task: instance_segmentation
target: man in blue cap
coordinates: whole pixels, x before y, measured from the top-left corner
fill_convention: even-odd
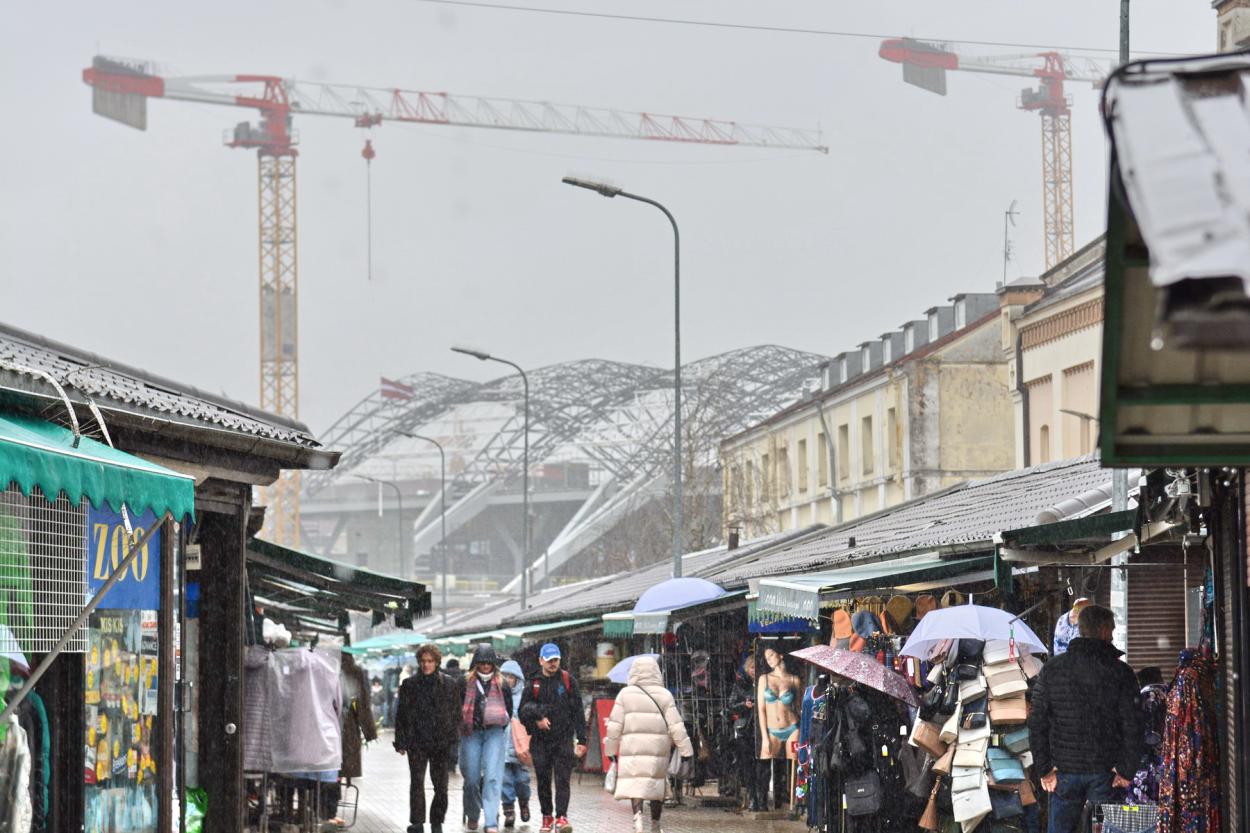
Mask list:
[[[573,828],[567,817],[570,794],[570,777],[576,759],[585,755],[587,746],[587,729],[580,693],[575,679],[561,667],[561,651],[555,643],[546,643],[540,649],[540,670],[527,681],[521,701],[520,718],[531,735],[531,748],[543,821],[539,833],[572,833]],[[554,802],[552,793],[554,779]]]

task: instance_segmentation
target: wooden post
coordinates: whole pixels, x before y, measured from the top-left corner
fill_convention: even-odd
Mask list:
[[[160,607],[158,615],[158,643],[157,738],[153,752],[156,756],[157,766],[156,776],[158,797],[157,816],[159,830],[168,831],[173,829],[171,800],[175,762],[174,753],[174,738],[177,727],[173,706],[173,691],[175,683],[175,657],[174,642],[176,617],[174,607],[174,582],[177,570],[175,559],[175,546],[176,524],[171,520],[166,520],[162,529],[160,560]]]

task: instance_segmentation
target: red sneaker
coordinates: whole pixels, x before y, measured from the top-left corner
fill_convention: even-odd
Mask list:
[[[562,816],[556,819],[554,833],[573,833],[573,828],[567,817]]]
[[[538,833],[552,833],[552,829],[554,824],[554,818],[545,814],[542,818],[542,823]]]

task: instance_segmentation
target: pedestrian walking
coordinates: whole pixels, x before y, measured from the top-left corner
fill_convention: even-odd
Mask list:
[[[630,669],[628,685],[618,693],[607,723],[605,752],[616,761],[617,777],[614,797],[618,800],[630,799],[632,808],[634,833],[644,832],[644,803],[650,801],[651,833],[661,833],[661,817],[664,800],[671,792],[668,776],[668,769],[673,746],[683,759],[693,758],[693,747],[672,695],[664,686],[658,663],[653,657],[643,656],[636,660]]]
[[[514,708],[512,689],[505,682],[499,668],[499,659],[490,644],[484,642],[475,652],[472,674],[466,677],[460,723],[461,747],[460,751],[466,823],[467,830],[477,831],[479,814],[484,815],[485,833],[498,833],[498,819],[507,740]]]
[[[448,802],[448,781],[453,739],[457,736],[463,694],[458,682],[440,670],[441,653],[435,644],[426,643],[417,648],[418,672],[404,681],[400,686],[395,724],[395,750],[408,758],[410,781],[409,803],[410,807],[408,833],[423,833],[426,816],[426,805],[424,784],[428,766],[435,797],[429,807],[430,833],[442,833]]]
[[[573,828],[568,818],[571,773],[576,759],[585,755],[587,740],[586,722],[577,681],[561,665],[561,652],[557,645],[548,642],[540,648],[540,670],[527,681],[521,703],[521,718],[532,738],[531,753],[533,758],[540,806],[543,818],[539,833],[572,833]]]
[[[501,790],[505,828],[514,828],[516,821],[518,803],[520,819],[523,823],[530,820],[529,802],[531,795],[529,772],[528,767],[518,759],[511,730],[507,736],[507,750]],[[514,659],[503,663],[501,670],[505,682],[512,690],[514,716],[519,715],[525,677],[520,665]]]
[[[1079,635],[1070,641],[1067,652],[1047,663],[1038,677],[1033,692],[1028,723],[1031,750],[1043,789],[1050,793],[1049,833],[1073,833],[1078,830],[1086,802],[1097,804],[1112,802],[1114,790],[1128,787],[1141,762],[1143,751],[1139,690],[1134,672],[1120,659],[1124,654],[1113,646],[1114,614],[1105,607],[1091,604],[1081,610],[1078,620]]]
[[[454,679],[458,683],[463,684],[464,678],[464,673],[460,666],[459,660],[453,657],[446,662],[445,672]],[[460,735],[456,731],[452,747],[452,752],[450,766],[450,771],[455,774],[459,760],[460,746]]]

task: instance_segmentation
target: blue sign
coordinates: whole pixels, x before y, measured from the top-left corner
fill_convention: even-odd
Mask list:
[[[151,509],[139,517],[129,512],[132,533],[128,539],[121,513],[112,511],[105,503],[101,509],[89,507],[86,534],[86,579],[88,599],[94,596],[124,559],[131,543],[138,540],[150,526],[156,522],[156,515]],[[122,577],[107,594],[99,607],[106,609],[158,610],[160,606],[160,569],[161,531],[158,530],[141,549]]]

